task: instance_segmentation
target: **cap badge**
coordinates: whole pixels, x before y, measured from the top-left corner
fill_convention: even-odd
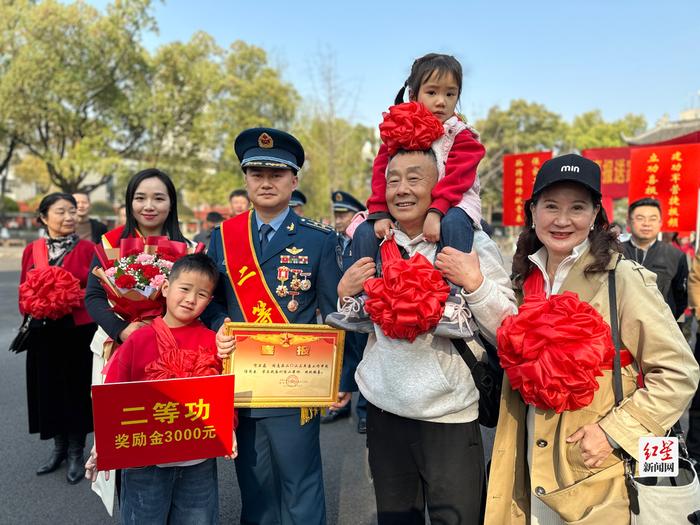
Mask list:
[[[336,192],[335,199],[337,202],[341,202],[343,199],[342,194]]]
[[[268,149],[273,148],[274,144],[273,140],[271,136],[265,132],[259,136],[258,140],[258,144],[260,148],[263,148]]]

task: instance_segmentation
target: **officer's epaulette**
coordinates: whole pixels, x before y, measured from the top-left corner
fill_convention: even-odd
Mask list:
[[[329,233],[334,232],[334,229],[330,226],[306,217],[300,217],[298,222],[302,225],[307,226],[325,233]]]

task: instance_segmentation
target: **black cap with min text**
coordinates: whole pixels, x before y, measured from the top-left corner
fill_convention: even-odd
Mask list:
[[[565,181],[570,181],[577,182],[585,186],[597,196],[601,197],[601,173],[599,165],[593,161],[576,154],[568,154],[550,159],[543,163],[537,174],[534,185],[532,195],[534,196],[553,184]]]

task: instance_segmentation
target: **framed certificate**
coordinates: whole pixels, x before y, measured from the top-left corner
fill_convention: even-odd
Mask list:
[[[240,408],[309,407],[326,407],[337,401],[344,346],[344,331],[323,325],[230,323],[226,323],[226,331],[235,337],[235,350],[231,357],[224,360],[224,374],[235,374],[235,407]]]

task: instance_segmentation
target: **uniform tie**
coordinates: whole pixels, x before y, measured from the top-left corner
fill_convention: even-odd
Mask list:
[[[274,229],[268,224],[262,224],[260,228],[260,233],[261,251],[265,252],[264,251],[269,242],[268,235]]]

